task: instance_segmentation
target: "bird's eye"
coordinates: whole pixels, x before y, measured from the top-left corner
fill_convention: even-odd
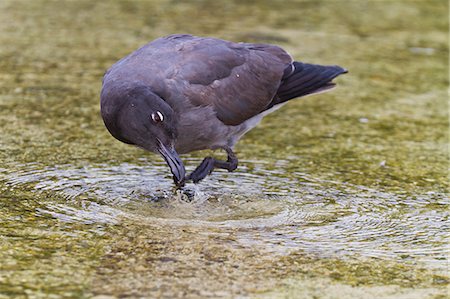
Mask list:
[[[151,116],[152,120],[156,123],[161,122],[164,120],[163,114],[159,111],[155,111],[157,112],[151,114]]]

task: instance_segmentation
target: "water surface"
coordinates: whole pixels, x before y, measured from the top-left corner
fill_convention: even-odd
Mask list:
[[[0,298],[87,298],[104,295],[131,298],[143,297],[392,298],[446,298],[448,287],[449,221],[448,161],[448,4],[444,1],[218,1],[160,1],[99,2],[83,1],[0,1],[0,220]],[[217,171],[199,185],[188,184],[183,192],[174,191],[166,164],[157,156],[123,144],[110,137],[99,116],[99,95],[102,73],[119,58],[158,36],[181,32],[213,36],[239,41],[277,43],[298,59],[314,63],[339,64],[351,71],[337,80],[340,87],[329,93],[294,101],[270,116],[243,138],[236,148],[241,164],[235,173]],[[185,163],[191,171],[209,151],[184,155]]]

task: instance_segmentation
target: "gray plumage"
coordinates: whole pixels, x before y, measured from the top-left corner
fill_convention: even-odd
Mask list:
[[[204,149],[225,148],[229,154],[229,160],[234,157],[231,150],[242,135],[256,125],[262,117],[293,98],[326,90],[335,86],[330,80],[347,71],[339,66],[323,66],[294,62],[290,55],[278,46],[263,44],[235,43],[218,39],[198,37],[187,35],[170,35],[149,43],[117,62],[105,73],[101,95],[101,112],[106,126],[113,136],[124,142],[136,145],[153,152],[161,152],[161,143],[173,152],[184,153]],[[237,161],[233,161],[232,167],[224,162],[209,158],[210,163],[197,170],[187,178],[198,182],[215,168],[225,168],[231,171]],[[150,117],[159,111],[164,119],[155,123]],[[184,184],[184,178],[174,178],[178,185]]]

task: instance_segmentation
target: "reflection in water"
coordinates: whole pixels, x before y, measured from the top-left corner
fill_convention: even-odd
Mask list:
[[[37,194],[42,193],[65,198],[65,201],[53,202],[38,210],[38,214],[47,214],[66,222],[93,223],[108,223],[115,224],[121,221],[130,221],[152,225],[165,225],[209,229],[234,230],[241,247],[257,247],[273,254],[287,254],[292,248],[324,256],[344,258],[355,253],[361,256],[423,263],[427,267],[445,270],[448,251],[446,247],[448,226],[448,211],[444,208],[449,204],[444,194],[434,193],[412,196],[383,192],[360,186],[318,180],[298,172],[294,178],[282,173],[282,167],[278,170],[266,169],[263,164],[252,161],[244,161],[240,171],[232,174],[217,172],[201,185],[190,184],[182,191],[174,191],[171,179],[161,180],[161,176],[168,173],[167,167],[164,163],[145,166],[124,163],[117,166],[99,165],[95,167],[74,168],[70,165],[43,167],[37,164],[23,165],[21,171],[9,172],[3,171],[3,178],[11,188],[32,188]],[[252,172],[247,172],[249,166]]]

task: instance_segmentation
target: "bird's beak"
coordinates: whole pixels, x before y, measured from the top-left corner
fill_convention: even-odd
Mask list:
[[[172,173],[175,184],[179,187],[184,185],[185,178],[185,174],[186,174],[184,165],[180,158],[178,154],[172,146],[165,146],[162,142],[158,142],[158,150],[170,168]]]

